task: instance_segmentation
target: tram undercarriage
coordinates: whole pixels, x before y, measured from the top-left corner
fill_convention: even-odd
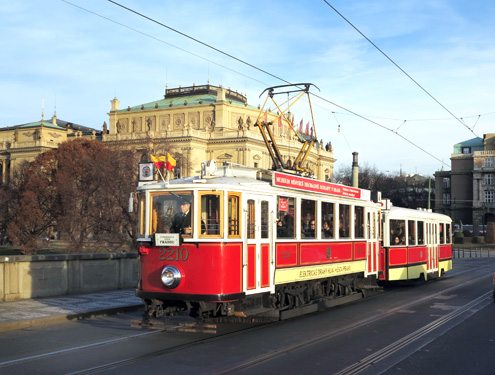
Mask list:
[[[144,300],[145,306],[145,316],[158,318],[186,314],[201,321],[217,320],[234,317],[238,320],[246,319],[252,321],[259,319],[282,320],[357,300],[380,291],[381,287],[377,285],[375,276],[365,278],[361,273],[342,276],[280,285],[276,287],[276,292],[271,295],[267,293],[248,296],[241,300],[230,302],[216,302],[173,300]]]

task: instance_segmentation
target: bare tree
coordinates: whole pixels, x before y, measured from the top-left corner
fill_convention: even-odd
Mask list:
[[[24,252],[36,252],[40,235],[55,230],[68,240],[71,251],[75,252],[92,250],[103,246],[107,249],[128,249],[135,238],[133,227],[135,219],[133,215],[127,212],[127,205],[129,194],[136,186],[136,165],[132,152],[111,149],[97,141],[83,140],[76,140],[60,144],[58,150],[52,150],[39,155],[34,162],[25,167],[23,180],[19,188],[19,204],[17,216],[8,227],[9,236],[18,244],[22,246]]]
[[[383,199],[390,199],[394,205],[409,208],[428,208],[428,198],[429,178],[419,175],[405,175],[398,172],[394,174],[386,174],[380,171],[374,166],[371,167],[366,163],[359,167],[358,187],[374,191],[381,191]],[[338,183],[346,185],[351,185],[352,181],[352,168],[349,166],[343,166],[334,173],[334,180]],[[433,186],[430,192],[434,193]],[[433,197],[430,201],[434,201]]]

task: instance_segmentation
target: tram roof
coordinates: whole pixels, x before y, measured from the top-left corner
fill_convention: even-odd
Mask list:
[[[266,170],[238,165],[227,164],[221,166],[211,175],[205,174],[201,176],[188,177],[161,182],[155,181],[140,183],[138,190],[167,190],[176,188],[187,189],[192,189],[207,185],[235,185],[239,187],[248,189],[254,187],[260,191],[269,187],[296,192],[300,194],[317,194],[323,196],[332,196],[338,198],[344,198],[368,202],[371,202],[371,192],[365,189],[361,189],[314,179],[293,174],[270,170]]]
[[[389,209],[383,211],[388,212],[389,218],[394,218],[396,217],[401,219],[405,219],[409,218],[414,219],[424,219],[428,218],[446,222],[450,222],[451,218],[445,214],[435,213],[425,209],[413,209],[393,206]]]

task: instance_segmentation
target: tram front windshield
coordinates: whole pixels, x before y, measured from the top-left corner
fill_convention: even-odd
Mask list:
[[[159,233],[180,233],[186,236],[192,235],[193,222],[192,218],[193,208],[193,196],[192,192],[187,192],[181,191],[176,193],[172,192],[167,192],[151,193],[150,197],[151,201],[150,234]]]

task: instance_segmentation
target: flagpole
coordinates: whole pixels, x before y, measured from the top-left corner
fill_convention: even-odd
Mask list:
[[[168,186],[168,183],[165,179],[159,168],[157,168],[158,172],[164,183],[166,183]]]

